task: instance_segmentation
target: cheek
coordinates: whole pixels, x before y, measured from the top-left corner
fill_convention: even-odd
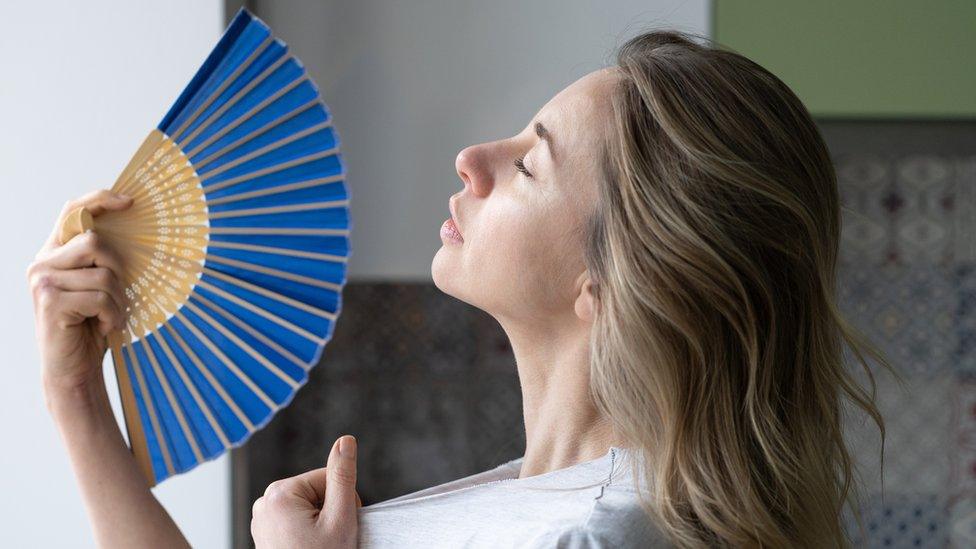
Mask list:
[[[561,299],[561,288],[569,271],[567,267],[577,253],[573,248],[569,222],[564,211],[547,207],[530,208],[520,204],[516,207],[482,212],[472,244],[465,252],[464,272],[476,279],[470,282],[481,286],[497,300],[505,300],[509,307],[530,306],[536,308],[553,306],[553,302]]]
[[[464,255],[466,272],[488,274],[494,282],[523,275],[537,246],[538,235],[536,235],[537,223],[531,212],[515,204],[506,204],[501,207],[487,208],[479,213],[476,225],[470,228],[471,238],[465,242],[467,248]]]

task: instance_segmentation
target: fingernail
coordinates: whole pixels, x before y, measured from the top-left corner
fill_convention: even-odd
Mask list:
[[[356,446],[357,446],[355,437],[351,435],[345,435],[339,439],[339,451],[341,456],[354,459],[356,456]]]
[[[132,197],[128,195],[120,193],[115,193],[116,198],[123,201],[128,201],[132,199]]]

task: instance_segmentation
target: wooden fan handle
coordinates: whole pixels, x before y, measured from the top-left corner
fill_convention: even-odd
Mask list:
[[[73,237],[90,229],[94,229],[94,220],[89,210],[85,206],[80,206],[71,211],[62,222],[59,233],[60,244],[65,244]]]
[[[112,354],[118,387],[122,403],[123,411],[130,447],[144,477],[151,488],[156,484],[143,428],[131,382],[122,353],[122,348],[125,338],[123,331],[115,330],[109,333],[107,338]],[[94,230],[94,219],[87,207],[81,206],[71,211],[64,219],[59,230],[59,238],[62,245],[75,236],[89,230]]]

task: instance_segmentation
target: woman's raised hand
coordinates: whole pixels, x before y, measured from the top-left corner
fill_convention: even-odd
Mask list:
[[[104,245],[97,232],[80,233],[63,244],[59,241],[61,224],[70,212],[80,206],[86,207],[94,218],[107,211],[129,208],[133,200],[107,190],[98,190],[66,203],[61,212],[50,236],[27,269],[27,276],[33,299],[35,314],[35,332],[42,360],[42,377],[46,393],[52,389],[71,391],[93,382],[102,383],[101,370],[102,359],[107,348],[106,336],[112,331],[125,326],[125,299],[119,277],[121,270],[120,258]]]
[[[113,413],[102,374],[101,363],[108,346],[106,335],[125,326],[125,299],[119,276],[121,269],[120,258],[104,244],[96,232],[81,233],[61,244],[61,225],[71,212],[83,205],[93,217],[130,207],[133,202],[107,190],[98,190],[65,204],[51,234],[27,270],[35,311],[35,330],[42,360],[42,377],[47,406],[61,434],[92,524],[96,543],[101,547],[190,547],[186,538],[153,494],[123,437]]]

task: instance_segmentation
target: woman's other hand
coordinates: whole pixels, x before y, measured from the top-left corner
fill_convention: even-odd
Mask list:
[[[327,466],[271,483],[263,496],[256,500],[252,508],[251,533],[257,549],[311,547],[335,549],[356,547],[358,539],[358,508],[362,504],[356,491],[356,439],[349,434],[336,439],[328,457]]]

